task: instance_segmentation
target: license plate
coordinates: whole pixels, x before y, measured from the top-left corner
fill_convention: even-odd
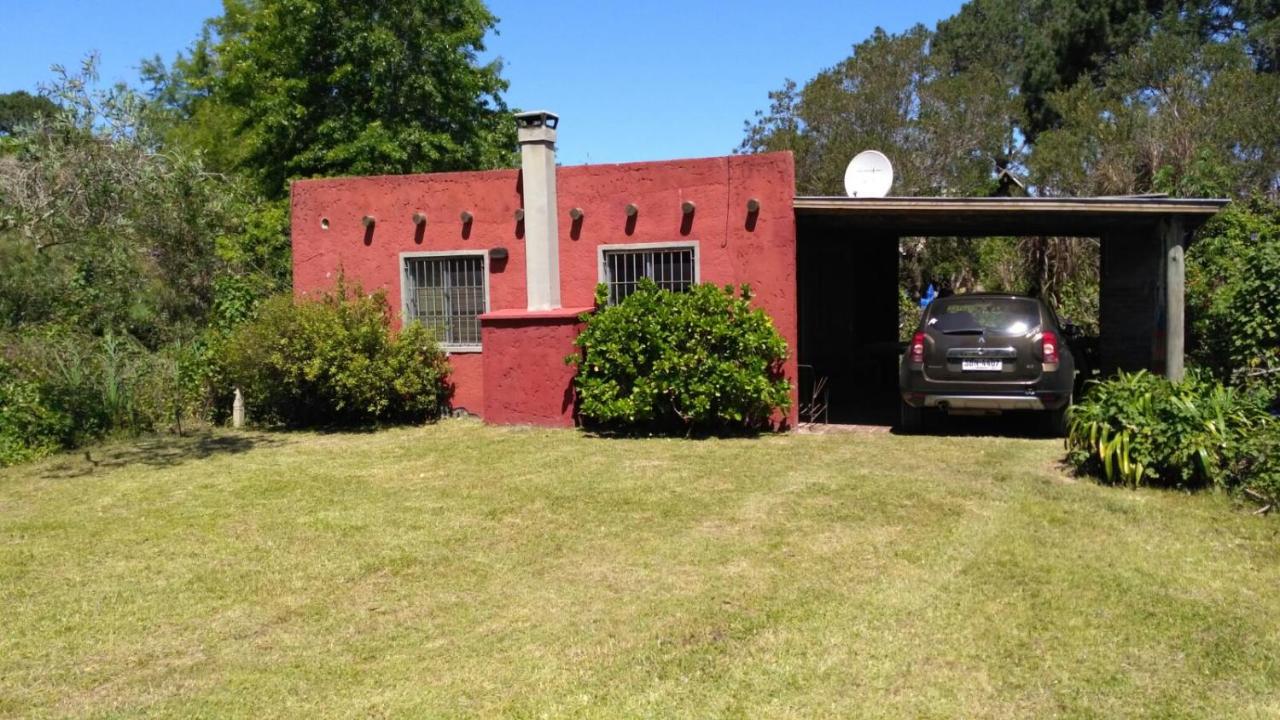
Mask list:
[[[962,371],[1001,371],[1003,368],[1003,361],[996,359],[991,360],[975,359],[964,359],[961,364]]]

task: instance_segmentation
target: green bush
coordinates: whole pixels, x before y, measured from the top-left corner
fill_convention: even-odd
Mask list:
[[[1196,373],[1177,383],[1141,370],[1091,384],[1088,395],[1071,409],[1067,442],[1070,461],[1080,470],[1110,483],[1133,486],[1144,485],[1191,488],[1215,485],[1233,490],[1264,482],[1270,467],[1253,456],[1260,448],[1258,437],[1276,433],[1276,421],[1265,411],[1265,402],[1258,396],[1220,383]]]
[[[909,341],[917,330],[923,313],[918,300],[913,299],[905,289],[900,287],[898,293],[899,341]]]
[[[174,429],[198,412],[196,389],[182,383],[178,365],[187,351],[183,346],[167,346],[156,352],[149,351],[131,336],[109,334],[102,337],[64,327],[47,325],[27,327],[23,333],[0,338],[0,431],[5,449],[0,454],[14,462],[43,455],[53,450],[69,448],[109,434],[127,434]]]
[[[68,448],[103,435],[111,428],[111,402],[129,394],[118,386],[125,374],[115,367],[110,381],[104,377],[105,354],[102,350],[104,339],[52,325],[29,328],[24,333],[4,338],[4,352],[15,380],[34,389],[41,405],[70,420],[66,430],[58,435],[58,447]]]
[[[1280,508],[1280,420],[1273,419],[1258,428],[1256,432],[1246,435],[1227,468],[1229,477],[1237,478],[1241,489],[1254,500],[1267,504],[1274,508]]]
[[[1187,280],[1189,317],[1191,328],[1190,356],[1198,364],[1209,369],[1220,379],[1267,392],[1274,398],[1280,397],[1280,319],[1275,310],[1275,298],[1280,295],[1280,204],[1262,199],[1230,205],[1207,225],[1189,251]]]
[[[21,377],[13,366],[0,359],[0,467],[38,458],[62,448],[73,433],[73,417],[51,406],[38,385]]]
[[[788,349],[764,311],[750,307],[750,290],[744,285],[736,297],[732,288],[703,284],[681,294],[661,290],[652,281],[642,280],[636,291],[616,306],[605,307],[606,290],[602,285],[597,292],[598,311],[586,318],[586,327],[575,342],[581,354],[567,359],[577,365],[576,385],[582,419],[613,428],[723,432],[767,428],[774,413],[790,408],[790,385],[781,372]]]
[[[447,361],[430,332],[415,322],[397,334],[392,332],[388,305],[383,292],[367,295],[340,284],[336,292],[311,300],[298,300],[283,294],[263,303],[256,319],[231,330],[209,353],[215,360],[209,376],[221,408],[229,409],[234,387],[243,392],[247,415],[255,424],[306,427],[394,422],[417,422],[436,417],[446,405],[450,392]]]

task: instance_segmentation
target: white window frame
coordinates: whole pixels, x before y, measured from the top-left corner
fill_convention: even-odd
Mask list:
[[[456,251],[425,251],[401,252],[398,256],[400,284],[401,310],[402,325],[417,319],[410,315],[409,284],[407,268],[407,261],[411,259],[431,258],[438,259],[480,257],[483,286],[484,307],[480,315],[490,312],[491,305],[490,300],[489,259],[487,250],[458,250]],[[482,351],[482,344],[453,344],[440,341],[441,350],[452,353],[474,353]]]
[[[693,249],[693,274],[692,285],[701,284],[700,266],[701,262],[701,252],[699,240],[684,241],[616,244],[603,244],[598,246],[598,283],[608,284],[606,255],[611,252],[657,251],[664,250]]]

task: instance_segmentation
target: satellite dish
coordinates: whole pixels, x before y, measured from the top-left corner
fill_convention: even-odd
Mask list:
[[[844,184],[847,195],[851,197],[883,197],[887,195],[893,181],[893,171],[891,161],[882,153],[875,150],[868,150],[860,153],[851,160],[844,175]]]

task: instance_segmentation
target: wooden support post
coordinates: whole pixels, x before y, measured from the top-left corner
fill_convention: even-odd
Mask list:
[[[1182,222],[1177,218],[1172,218],[1162,223],[1161,231],[1164,251],[1165,293],[1165,374],[1170,380],[1179,381],[1184,378],[1185,321],[1185,234]]]

